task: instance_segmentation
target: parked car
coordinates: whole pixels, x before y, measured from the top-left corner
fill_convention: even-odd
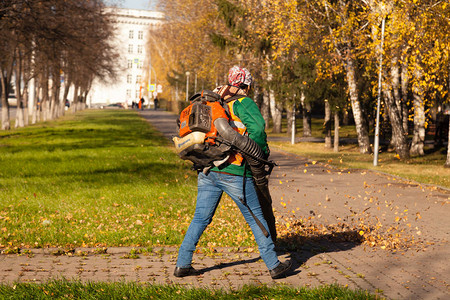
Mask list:
[[[122,103],[113,103],[108,105],[107,105],[102,108],[106,109],[123,109],[124,107]]]

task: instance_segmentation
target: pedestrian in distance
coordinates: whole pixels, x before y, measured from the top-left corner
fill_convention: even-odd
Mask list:
[[[191,266],[194,251],[199,240],[206,227],[210,224],[221,197],[224,192],[235,202],[252,231],[262,259],[269,271],[270,276],[274,279],[285,277],[291,266],[291,261],[280,262],[276,254],[274,241],[269,233],[269,227],[264,217],[250,170],[246,167],[244,159],[238,151],[232,153],[226,162],[218,167],[213,167],[207,172],[198,172],[197,199],[195,213],[179,250],[174,276],[181,277],[200,274]],[[253,79],[249,71],[245,68],[234,66],[229,71],[228,84],[217,88],[213,91],[219,94],[229,108],[230,114],[230,123],[235,131],[242,135],[246,135],[260,146],[265,153],[269,152],[265,130],[265,122],[256,104],[248,95],[253,83]],[[265,227],[265,235],[259,224]],[[228,102],[227,99],[233,99]],[[242,202],[244,198],[246,203]]]

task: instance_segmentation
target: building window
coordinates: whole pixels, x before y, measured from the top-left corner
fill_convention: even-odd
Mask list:
[[[130,69],[133,67],[133,60],[129,59],[127,62],[127,66],[129,70]]]
[[[143,68],[143,63],[141,60],[138,65],[138,68],[141,69]]]
[[[133,46],[134,45],[130,44],[128,46],[128,53],[133,53]]]
[[[141,81],[141,75],[137,75],[136,78],[136,83],[140,83]]]
[[[142,40],[143,38],[143,31],[138,31],[138,39]]]
[[[134,32],[135,31],[131,30],[129,32],[129,38],[132,39],[134,38]]]
[[[129,89],[127,89],[126,92],[127,97],[131,97],[131,90]]]
[[[140,94],[140,91],[138,90],[136,90],[135,94],[135,98],[138,98]]]
[[[143,46],[142,45],[138,45],[137,52],[137,53],[142,54],[143,50]]]
[[[127,83],[131,84],[132,82],[132,76],[133,75],[129,74],[127,76]]]

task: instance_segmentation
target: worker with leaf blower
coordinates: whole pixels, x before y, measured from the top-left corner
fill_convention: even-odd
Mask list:
[[[178,122],[179,137],[174,137],[175,147],[180,157],[194,162],[193,168],[198,171],[198,190],[195,214],[180,247],[174,275],[180,277],[200,274],[191,265],[193,253],[202,234],[211,221],[223,193],[227,193],[237,205],[251,229],[257,243],[260,254],[273,279],[285,277],[291,266],[290,261],[280,263],[275,251],[276,230],[268,184],[268,177],[275,163],[268,161],[269,151],[265,129],[265,122],[256,104],[248,95],[251,88],[253,79],[249,71],[245,68],[234,66],[229,71],[228,78],[229,84],[217,88],[213,91],[203,91],[190,97],[191,104],[180,114]]]

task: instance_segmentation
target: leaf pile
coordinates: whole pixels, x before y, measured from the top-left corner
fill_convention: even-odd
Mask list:
[[[298,219],[298,217],[285,217],[278,220],[279,224],[277,228],[282,245],[290,249],[297,249],[305,244],[316,244],[339,243],[347,242],[364,245],[374,249],[392,250],[394,251],[408,249],[416,247],[428,245],[433,243],[427,243],[411,234],[399,223],[389,226],[383,226],[378,218],[370,216],[365,212],[363,212],[352,220],[328,224],[316,222],[313,217],[309,217]]]

